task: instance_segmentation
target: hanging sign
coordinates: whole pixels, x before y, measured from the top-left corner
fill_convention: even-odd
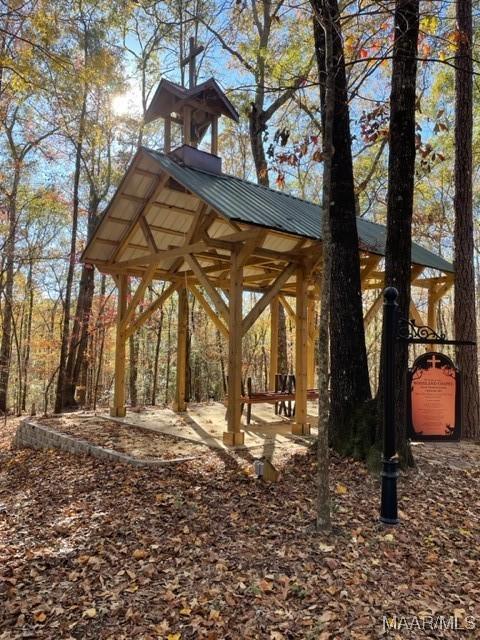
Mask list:
[[[408,436],[415,441],[459,441],[461,432],[461,392],[459,371],[448,357],[443,354],[434,352],[428,352],[418,357],[409,371],[409,405]]]

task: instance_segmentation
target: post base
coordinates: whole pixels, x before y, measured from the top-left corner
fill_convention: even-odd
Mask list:
[[[175,412],[180,413],[184,412],[187,410],[187,406],[186,403],[180,404],[176,402],[173,402],[172,406],[172,410]]]
[[[383,458],[383,468],[381,474],[381,498],[380,521],[385,524],[392,525],[398,524],[397,497],[397,479],[399,475],[398,470],[398,460],[394,458],[387,459]]]
[[[111,407],[110,410],[110,416],[115,417],[125,417],[126,415],[126,408],[125,406],[123,407]]]
[[[231,447],[244,445],[244,431],[239,431],[237,432],[223,432],[223,443],[227,446]]]
[[[310,435],[311,431],[310,430],[310,424],[308,423],[292,423],[291,433],[297,435]]]

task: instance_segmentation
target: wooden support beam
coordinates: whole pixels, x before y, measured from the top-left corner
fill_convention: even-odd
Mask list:
[[[242,248],[239,253],[239,261],[243,266],[246,262],[259,247],[263,242],[267,234],[266,231],[257,231],[254,237],[245,242]]]
[[[452,277],[448,279],[446,283],[441,286],[437,288],[435,295],[435,302],[438,302],[450,289],[453,285],[454,284],[454,280],[453,275]]]
[[[183,245],[189,245],[200,240],[202,236],[206,234],[210,225],[215,218],[215,214],[212,212],[208,213],[208,207],[205,203],[201,202],[197,208],[196,215],[192,221],[189,228],[188,232]],[[169,269],[170,273],[176,273],[183,264],[183,259],[180,258],[174,262]]]
[[[195,243],[172,248],[138,257],[130,260],[118,262],[114,265],[110,265],[112,269],[123,270],[128,270],[137,266],[155,265],[155,269],[162,261],[180,256],[184,257],[190,253],[197,253],[207,249],[207,246],[203,240]]]
[[[283,294],[281,294],[277,297],[282,305],[287,313],[287,314],[292,322],[295,322],[296,318],[296,316],[295,312],[292,307]]]
[[[241,422],[241,390],[242,368],[242,333],[241,329],[242,317],[242,296],[243,268],[238,259],[238,252],[234,250],[231,257],[229,300],[230,304],[229,315],[229,348],[228,371],[228,431],[223,433],[223,442],[228,446],[244,445],[244,433],[240,430]]]
[[[365,266],[361,272],[361,281],[362,287],[370,275],[374,272],[380,262],[382,258],[381,256],[371,255],[367,259]]]
[[[126,337],[124,331],[124,321],[127,305],[128,275],[120,275],[117,281],[118,292],[117,311],[115,354],[115,368],[114,391],[113,405],[110,410],[111,416],[122,417],[126,416],[125,397],[125,367],[126,345]]]
[[[316,326],[315,322],[316,316],[315,317],[316,310],[315,299],[309,295],[307,307],[307,318],[308,340],[307,363],[307,389],[311,389],[316,387],[315,380],[316,358]]]
[[[364,325],[365,329],[370,325],[379,309],[382,308],[383,302],[383,291],[377,297],[365,315],[364,320]]]
[[[215,306],[218,311],[227,324],[229,323],[229,311],[227,306],[220,295],[207,277],[198,261],[193,255],[190,254],[185,257],[187,261],[200,284],[204,287]],[[238,263],[238,255],[236,254],[235,262]],[[243,268],[242,270],[242,276],[243,274]]]
[[[298,267],[296,274],[296,322],[295,327],[296,331],[295,350],[295,423],[292,424],[292,433],[302,435],[310,434],[310,425],[307,420],[307,347],[308,341],[307,318],[307,283],[306,274],[304,268]]]
[[[190,107],[185,106],[183,110],[183,115],[184,119],[183,126],[183,143],[187,145],[191,145],[191,115],[192,111]]]
[[[150,251],[157,253],[158,249],[150,227],[143,214],[139,220],[139,224]]]
[[[134,320],[125,330],[125,334],[127,339],[145,323],[158,308],[159,310],[168,299],[181,285],[177,282],[169,285],[157,299]]]
[[[156,265],[151,265],[147,271],[144,274],[133,296],[131,301],[126,310],[123,322],[124,324],[123,329],[125,330],[127,325],[130,320],[134,315],[136,307],[142,299],[147,287],[152,281],[154,273],[156,269]]]
[[[170,153],[171,149],[171,116],[167,115],[164,119],[164,153],[166,154]]]
[[[209,318],[221,333],[224,337],[228,339],[229,333],[227,326],[223,323],[216,311],[212,309],[208,302],[199,289],[193,284],[189,284],[188,286],[190,290],[204,310]]]
[[[424,321],[421,316],[418,309],[417,308],[414,303],[413,300],[411,300],[409,309],[411,318],[413,318],[415,321],[417,325],[424,325]]]
[[[213,115],[211,125],[211,153],[214,155],[218,155],[218,115]]]
[[[247,332],[268,305],[279,292],[288,279],[292,276],[296,268],[296,264],[289,264],[269,287],[266,292],[257,302],[242,322],[242,330],[243,336]]]
[[[269,391],[275,391],[275,377],[278,372],[278,363],[279,333],[279,302],[278,297],[274,297],[270,305],[271,320],[270,325],[270,355],[269,378]]]
[[[176,380],[176,394],[173,409],[178,412],[184,412],[186,409],[186,382],[187,360],[188,321],[188,293],[186,287],[180,287],[178,294],[178,311],[177,334],[177,357]]]

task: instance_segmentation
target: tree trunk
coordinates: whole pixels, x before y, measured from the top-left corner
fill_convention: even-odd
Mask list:
[[[75,315],[71,334],[70,345],[65,374],[65,386],[63,396],[64,408],[75,407],[79,404],[83,405],[85,401],[85,393],[83,389],[77,404],[75,397],[76,388],[79,384],[82,373],[87,364],[85,360],[87,348],[89,327],[95,286],[94,270],[91,265],[83,265],[81,274]],[[87,241],[91,238],[96,226],[99,203],[91,184],[90,189],[88,220],[88,226]]]
[[[137,383],[138,375],[138,354],[139,350],[138,335],[134,334],[129,337],[129,377],[130,399],[130,403],[132,407],[136,407],[138,404]]]
[[[472,40],[472,0],[457,0],[456,7],[457,27],[459,34],[456,56],[455,85],[456,100],[455,109],[455,195],[454,199],[455,221],[454,236],[455,256],[455,293],[454,316],[455,338],[459,340],[477,340],[475,297],[474,250],[472,203],[472,177],[473,93]],[[478,358],[476,346],[463,346],[456,349],[457,364],[462,374],[463,416],[462,414],[463,433],[466,438],[478,438],[480,433],[479,412]]]
[[[408,318],[411,294],[411,246],[415,167],[415,120],[417,57],[417,45],[419,26],[419,0],[397,0],[395,7],[395,34],[392,69],[392,81],[390,101],[390,143],[388,173],[387,218],[387,233],[385,267],[385,285],[397,288],[399,292],[399,317]],[[396,395],[395,399],[396,409],[397,450],[403,463],[408,465],[412,462],[406,438],[406,374],[408,366],[408,347],[406,343],[398,343],[396,354]]]
[[[347,89],[341,30],[337,0],[327,0],[326,5],[334,23],[332,49],[333,64],[335,71],[335,97],[334,124],[332,134],[334,153],[332,159],[330,225],[332,261],[331,271],[330,330],[331,385],[330,412],[330,438],[335,449],[341,453],[364,457],[370,443],[365,448],[365,434],[360,432],[364,421],[357,414],[365,409],[365,404],[371,397],[363,318],[358,236],[356,224],[356,210]],[[325,127],[325,102],[326,80],[325,57],[325,32],[315,19],[314,32],[319,76],[323,126]],[[314,11],[320,16],[323,3],[319,0],[311,0]]]
[[[87,91],[85,88],[80,118],[78,139],[75,146],[76,150],[73,197],[71,240],[69,258],[64,304],[64,310],[61,341],[60,357],[57,382],[57,386],[55,404],[55,413],[61,413],[65,407],[64,396],[66,384],[66,374],[67,360],[70,344],[70,337],[71,299],[76,257],[76,245],[80,199],[79,193],[80,185],[82,153],[83,138],[87,103]]]
[[[10,363],[12,332],[12,312],[13,296],[14,274],[14,255],[16,239],[17,214],[16,207],[17,194],[20,177],[19,170],[15,170],[12,189],[9,199],[8,222],[8,232],[6,241],[4,247],[4,251],[6,256],[5,271],[5,285],[3,290],[4,298],[2,329],[2,338],[0,346],[0,413],[6,414],[8,410],[8,387],[10,372]]]
[[[335,107],[335,69],[333,55],[333,22],[327,0],[321,0],[320,10],[314,19],[322,30],[324,35],[325,59],[324,66],[326,75],[324,97],[323,144],[324,165],[323,170],[323,221],[321,221],[323,270],[321,278],[321,315],[319,327],[318,353],[319,357],[319,373],[318,378],[319,400],[318,438],[317,443],[317,511],[316,528],[320,531],[330,531],[331,524],[329,484],[329,449],[328,442],[330,405],[329,398],[329,332],[331,285],[332,254],[330,213],[332,206],[332,165],[334,152],[333,143],[333,134]]]
[[[28,272],[26,290],[28,298],[28,304],[26,324],[26,330],[23,355],[22,361],[23,373],[22,377],[23,381],[23,389],[21,399],[21,410],[25,412],[26,408],[28,389],[28,378],[30,357],[31,345],[31,336],[33,312],[34,295],[33,286],[33,260],[31,259],[29,263],[29,268]]]
[[[160,351],[162,332],[163,323],[164,315],[163,309],[161,309],[160,316],[156,333],[156,340],[153,373],[152,389],[151,404],[155,407],[158,388],[158,372]]]

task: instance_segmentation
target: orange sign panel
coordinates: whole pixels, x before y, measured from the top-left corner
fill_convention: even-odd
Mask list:
[[[427,353],[417,358],[410,372],[410,437],[415,440],[450,440],[459,438],[460,425],[458,387],[458,372],[450,359],[442,354],[436,353]]]

